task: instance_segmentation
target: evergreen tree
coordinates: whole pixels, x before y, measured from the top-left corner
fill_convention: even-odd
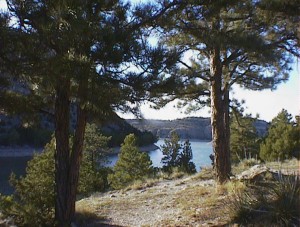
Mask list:
[[[86,195],[92,192],[99,191],[103,191],[108,188],[108,183],[107,178],[109,171],[110,173],[110,168],[104,166],[108,161],[107,156],[109,149],[107,145],[111,137],[107,137],[100,134],[95,124],[87,124],[85,134],[85,139],[84,143],[83,156],[79,174],[78,193]]]
[[[183,145],[182,148],[182,150],[180,154],[179,160],[180,165],[180,169],[184,172],[189,173],[197,173],[195,164],[191,161],[193,157],[193,155],[190,142],[189,140],[186,140]]]
[[[256,130],[254,123],[255,123],[256,119],[249,116],[244,116],[239,112],[234,112],[233,117],[231,117],[230,132],[231,130],[230,141],[230,145],[231,157],[234,162],[241,161],[241,160],[253,157],[258,157],[259,151],[259,137]]]
[[[180,152],[182,147],[180,143],[180,138],[176,131],[171,131],[171,132],[168,139],[167,137],[164,141],[164,143],[161,147],[162,152],[163,154],[162,163],[164,164],[163,168],[167,171],[171,171],[173,167],[175,167],[179,165],[179,158]]]
[[[295,128],[293,138],[295,138],[295,142],[296,140],[297,142],[295,146],[295,150],[292,155],[299,160],[300,158],[300,117],[298,114],[296,117],[295,115],[296,121],[296,122],[294,126]]]
[[[120,153],[118,157],[118,160],[115,165],[113,169],[113,173],[108,176],[111,186],[115,189],[120,189],[125,187],[131,183],[136,180],[141,180],[146,177],[149,177],[153,171],[152,162],[148,154],[144,152],[141,152],[137,146],[136,138],[134,134],[130,134],[125,138],[124,142],[121,147]]]
[[[192,152],[191,145],[188,139],[182,145],[180,142],[180,138],[176,131],[171,131],[169,138],[164,139],[164,143],[161,147],[162,152],[164,156],[162,159],[163,166],[163,170],[167,171],[168,172],[172,172],[173,167],[177,167],[182,171],[188,173],[195,173],[196,171],[195,164],[191,161],[193,157]]]
[[[56,204],[55,211],[57,226],[70,226],[75,212],[75,204],[83,146],[86,122],[89,114],[96,114],[101,121],[109,118],[115,110],[137,112],[137,102],[146,99],[148,87],[153,78],[153,74],[160,71],[168,62],[165,57],[160,55],[160,49],[148,47],[148,42],[143,37],[141,28],[164,11],[156,11],[157,15],[152,15],[152,11],[139,5],[133,10],[128,2],[118,1],[94,0],[90,1],[70,0],[37,1],[33,0],[7,0],[8,12],[15,23],[3,23],[5,27],[5,36],[1,37],[9,46],[9,52],[6,45],[5,51],[1,51],[1,67],[9,71],[10,80],[14,76],[20,81],[24,81],[26,93],[18,96],[28,98],[27,106],[31,106],[36,111],[48,112],[53,118],[55,125],[56,148],[55,157]],[[72,136],[74,140],[70,141],[70,114],[73,107],[75,111],[76,125]],[[3,106],[7,109],[13,105]],[[19,99],[13,101],[15,104]],[[157,61],[152,60],[158,57]]]
[[[10,217],[13,216],[15,223],[21,226],[54,226],[54,200],[55,196],[54,187],[54,167],[55,165],[53,157],[55,149],[55,139],[53,139],[45,146],[44,151],[40,154],[35,154],[32,160],[27,163],[26,175],[18,180],[14,174],[11,175],[10,182],[15,190],[14,194],[12,196],[4,197],[5,196],[0,197],[0,202],[1,210],[6,217]]]
[[[283,109],[272,121],[268,131],[268,133],[264,141],[260,147],[260,156],[263,160],[270,161],[275,161],[279,160],[282,161],[286,159],[291,158],[292,154],[299,149],[299,136],[297,132],[297,128],[292,121],[292,117],[287,111]]]
[[[225,182],[229,177],[231,171],[229,143],[230,139],[229,117],[230,89],[235,83],[246,89],[259,90],[268,88],[272,89],[281,82],[287,80],[293,56],[300,56],[297,46],[299,40],[297,28],[293,25],[300,22],[299,15],[282,14],[271,7],[265,7],[265,1],[236,0],[229,1],[164,1],[163,5],[174,3],[172,9],[164,14],[158,22],[162,28],[161,42],[168,46],[175,46],[184,53],[188,51],[193,54],[189,62],[182,58],[177,66],[173,71],[169,72],[167,77],[162,78],[163,84],[167,81],[174,84],[174,89],[169,92],[169,99],[158,89],[156,96],[160,92],[160,97],[164,97],[161,103],[178,98],[186,100],[187,105],[196,102],[200,108],[205,104],[210,105],[212,115],[211,120],[213,139],[214,160],[217,179],[219,183]]]

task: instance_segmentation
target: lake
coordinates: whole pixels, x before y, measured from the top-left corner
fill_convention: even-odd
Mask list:
[[[211,160],[209,157],[210,154],[212,154],[212,144],[210,141],[194,140],[190,140],[192,150],[193,154],[193,160],[191,160],[195,163],[197,171],[199,171],[200,167],[207,166],[211,165]],[[148,153],[153,163],[154,168],[155,167],[161,167],[162,165],[161,160],[163,156],[163,155],[160,149],[155,149],[157,150],[149,151]],[[110,166],[113,166],[116,162],[118,158],[117,154],[109,156],[109,160],[111,161]],[[160,139],[155,144],[159,147],[164,144],[164,140]],[[181,141],[182,144],[185,141]]]
[[[11,172],[15,172],[19,176],[25,174],[25,170],[27,162],[32,158],[27,156],[25,157],[0,157],[0,194],[11,194],[12,189],[9,185],[8,180]],[[212,165],[209,156],[212,152],[212,145],[210,141],[191,140],[191,146],[193,153],[193,160],[192,160],[195,164],[198,172],[200,169],[200,167]],[[153,166],[158,167],[162,166],[161,160],[163,155],[159,148],[155,150],[147,152],[148,153],[153,163]],[[118,158],[117,154],[109,156],[110,166],[113,166],[116,162]],[[161,139],[155,144],[159,147],[164,144],[164,140]]]

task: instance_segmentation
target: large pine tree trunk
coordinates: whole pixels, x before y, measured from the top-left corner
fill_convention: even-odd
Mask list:
[[[86,125],[86,111],[83,109],[78,105],[77,110],[77,123],[74,138],[71,157],[70,158],[71,163],[70,168],[69,174],[70,200],[70,212],[71,220],[74,218],[75,210],[76,197],[78,185],[79,175],[80,165],[82,158],[83,147],[84,141],[84,137]]]
[[[57,89],[57,95],[55,109],[56,129],[55,133],[56,141],[55,165],[56,169],[55,174],[56,192],[55,215],[56,224],[60,227],[66,227],[71,225],[71,221],[74,219],[76,198],[79,176],[80,164],[82,156],[83,146],[87,115],[85,110],[79,104],[77,107],[77,120],[72,147],[72,153],[70,150],[69,139],[70,106],[70,80],[65,81],[60,83]],[[79,95],[86,93],[85,86],[79,86],[80,88]]]
[[[88,87],[87,86],[87,78],[86,78],[80,82],[78,91],[78,95],[81,99],[81,101],[77,106],[77,119],[74,138],[72,149],[72,153],[70,158],[71,162],[70,170],[69,174],[70,182],[70,188],[71,192],[70,199],[73,201],[70,201],[72,219],[73,219],[75,212],[75,207],[77,190],[78,186],[80,166],[82,158],[83,148],[84,142],[85,128],[86,130],[87,116],[86,110],[84,107],[84,103],[86,99],[87,91]]]
[[[224,106],[225,104],[223,99],[222,84],[222,67],[219,48],[215,48],[211,53],[210,60],[210,72],[212,76],[211,85],[211,119],[212,131],[214,158],[214,162],[217,182],[221,184],[228,180],[230,173],[230,166],[229,151],[227,145],[227,140],[224,113]]]
[[[62,79],[59,83],[56,88],[55,116],[55,135],[56,141],[55,164],[55,190],[56,194],[55,205],[55,218],[57,226],[70,226],[70,219],[71,215],[70,208],[70,197],[69,199],[70,192],[69,183],[70,153],[69,138],[70,106],[70,79]]]

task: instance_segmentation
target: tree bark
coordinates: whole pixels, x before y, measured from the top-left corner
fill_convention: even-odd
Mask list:
[[[230,173],[230,160],[228,155],[229,151],[227,148],[225,121],[224,106],[225,104],[223,99],[222,84],[222,67],[220,55],[220,49],[216,47],[211,51],[210,60],[210,72],[212,77],[211,80],[211,117],[212,133],[213,143],[214,161],[216,177],[217,182],[221,184],[228,180]]]
[[[55,190],[56,194],[55,205],[55,220],[57,225],[63,227],[70,226],[70,211],[69,200],[70,190],[68,182],[69,180],[70,157],[69,134],[70,110],[70,79],[61,79],[57,85],[56,90],[55,115],[55,135],[56,141],[55,164]]]
[[[71,218],[73,219],[75,212],[75,207],[77,190],[78,186],[80,166],[82,158],[83,149],[84,143],[84,138],[87,120],[87,113],[85,108],[84,103],[87,97],[88,83],[87,78],[82,78],[84,79],[79,82],[78,95],[81,101],[77,104],[77,119],[74,138],[73,142],[72,151],[71,158],[70,156],[71,163],[69,175],[70,181],[70,187],[71,193],[70,191]]]
[[[86,127],[87,115],[86,111],[83,107],[83,101],[77,105],[77,119],[72,148],[72,153],[70,149],[69,138],[70,106],[70,81],[68,80],[61,82],[57,87],[57,95],[55,108],[56,118],[56,130],[55,134],[56,138],[56,152],[55,156],[56,170],[55,175],[56,179],[56,193],[55,216],[57,226],[62,227],[66,227],[71,225],[71,221],[74,219],[76,198],[79,176],[80,165],[82,157],[85,129]],[[81,100],[85,100],[87,91],[87,83],[81,83],[79,86],[78,94],[81,98]]]
[[[71,163],[70,168],[69,174],[70,200],[70,216],[71,220],[73,220],[75,213],[75,208],[77,189],[78,188],[79,174],[80,166],[82,158],[84,139],[85,130],[86,126],[86,121],[87,117],[86,110],[82,108],[82,107],[78,105],[77,108],[77,121],[74,138],[71,157],[70,158]]]
[[[229,89],[226,85],[224,88],[223,94],[224,92],[224,99],[223,97],[224,103],[224,116],[225,132],[226,150],[227,158],[226,160],[227,164],[225,165],[229,168],[226,171],[230,176],[231,172],[231,165],[230,146],[230,115],[229,110],[230,100]]]

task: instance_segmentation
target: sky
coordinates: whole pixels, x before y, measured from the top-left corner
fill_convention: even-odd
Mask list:
[[[257,113],[262,120],[270,121],[283,109],[285,109],[294,116],[300,114],[300,63],[298,58],[293,65],[293,70],[291,71],[289,80],[285,83],[279,84],[276,90],[252,91],[242,89],[236,86],[230,96],[240,100],[244,99],[245,101],[244,107],[246,108],[245,113],[251,113],[254,117]],[[187,115],[182,110],[175,108],[177,102],[172,102],[165,107],[159,110],[150,109],[149,103],[144,103],[141,107],[142,116],[146,119],[157,119],[170,120],[192,116],[205,117],[210,117],[210,113],[208,107],[194,113]],[[129,114],[123,114],[119,113],[120,116],[124,118],[134,118],[134,116]],[[0,0],[0,10],[6,7],[5,0]],[[139,2],[139,0],[130,0],[134,2]]]
[[[282,109],[286,109],[289,113],[295,116],[300,114],[300,61],[297,65],[297,61],[293,66],[293,70],[291,71],[289,80],[287,82],[279,84],[276,90],[253,91],[242,89],[236,86],[231,94],[231,98],[235,98],[239,100],[245,99],[244,109],[245,107],[245,113],[251,114],[254,116],[259,113],[259,118],[268,122],[272,120]],[[187,117],[193,116],[204,117],[210,117],[209,107],[197,112],[186,115],[180,110],[174,107],[177,103],[175,102],[169,104],[164,108],[158,111],[150,108],[148,104],[142,105],[141,110],[142,114],[145,119],[157,119],[170,120]],[[129,114],[124,115],[120,114],[121,117],[128,118],[134,118],[134,116]]]

